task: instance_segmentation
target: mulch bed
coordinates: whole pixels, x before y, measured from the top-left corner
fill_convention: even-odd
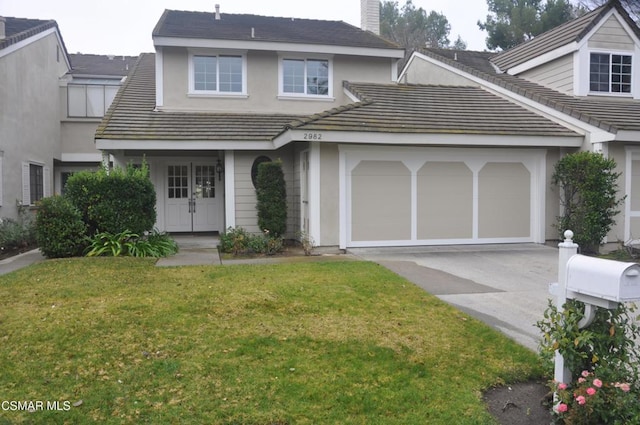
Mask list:
[[[483,398],[488,410],[500,425],[534,425],[547,424],[551,423],[552,417],[550,411],[550,396],[549,388],[546,383],[538,382],[526,382],[492,388],[485,392]]]

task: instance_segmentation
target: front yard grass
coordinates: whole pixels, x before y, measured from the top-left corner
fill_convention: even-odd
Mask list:
[[[37,410],[29,412],[0,409],[0,423],[75,423],[312,424],[494,424],[481,400],[481,391],[493,385],[538,377],[541,371],[538,356],[481,323],[456,310],[380,266],[365,262],[321,262],[292,264],[158,268],[148,259],[116,258],[81,258],[49,261],[0,277],[0,401],[59,401],[60,411]]]

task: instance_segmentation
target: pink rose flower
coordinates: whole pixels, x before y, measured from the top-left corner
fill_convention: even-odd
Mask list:
[[[593,388],[591,387],[587,389],[586,392],[588,395],[593,396],[596,392],[597,391]]]
[[[562,383],[558,384],[558,389],[561,390],[566,390],[568,386],[567,385],[566,383]]]
[[[567,412],[568,408],[567,404],[561,403],[557,405],[557,409],[556,407],[558,413],[562,413]]]
[[[576,397],[576,401],[577,401],[579,405],[584,405],[586,402],[586,398],[584,396],[580,395],[581,396]]]
[[[621,383],[619,386],[620,389],[624,392],[629,392],[630,390],[630,385],[627,383]]]
[[[582,383],[586,382],[586,379],[581,377],[579,378],[578,379],[578,383]]]
[[[588,377],[590,373],[586,370],[583,370],[581,374],[584,378]]]
[[[596,379],[593,380],[593,385],[598,388],[601,388],[603,384],[602,381],[596,378]]]

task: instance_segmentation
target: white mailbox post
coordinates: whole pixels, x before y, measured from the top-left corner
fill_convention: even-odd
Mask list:
[[[558,284],[552,284],[550,289],[557,297],[556,305],[560,313],[567,299],[574,299],[585,303],[585,316],[579,323],[580,329],[592,323],[598,307],[610,309],[616,308],[619,303],[640,301],[640,264],[594,258],[577,254],[578,245],[572,242],[573,233],[568,229],[565,233],[565,241],[559,244]],[[555,381],[567,383],[571,381],[570,373],[564,366],[564,357],[556,350],[555,363]]]

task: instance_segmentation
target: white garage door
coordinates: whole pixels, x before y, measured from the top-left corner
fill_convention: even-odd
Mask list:
[[[545,150],[466,149],[422,148],[341,147],[340,152],[342,185],[341,244],[347,247],[528,242],[544,242],[544,180]]]

